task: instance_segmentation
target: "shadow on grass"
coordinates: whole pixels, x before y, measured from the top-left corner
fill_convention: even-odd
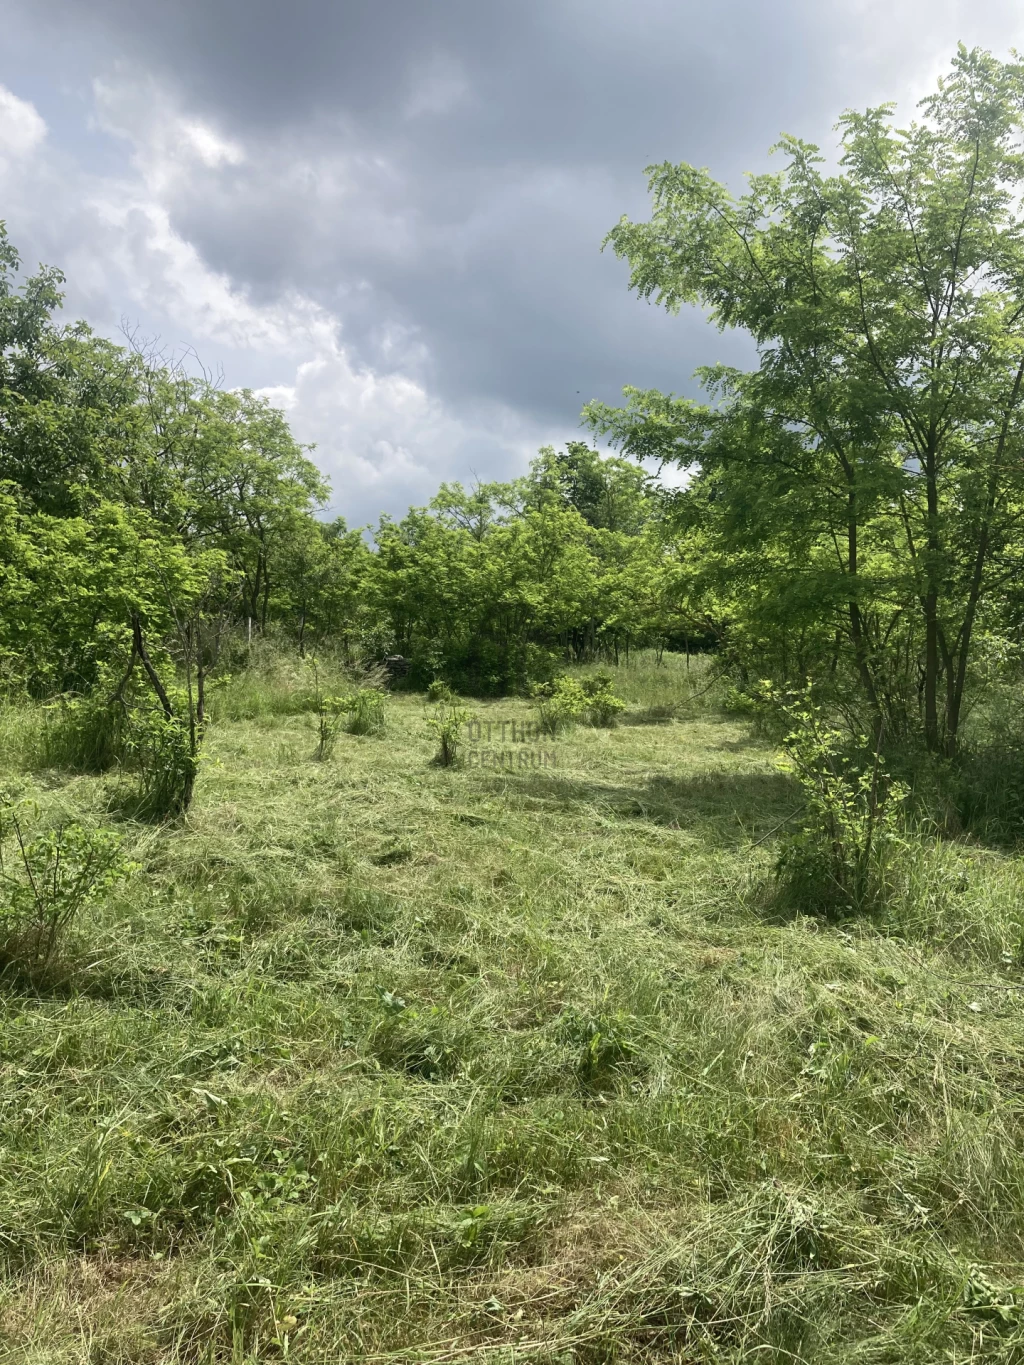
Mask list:
[[[795,780],[782,773],[756,773],[734,774],[711,771],[683,777],[653,775],[642,786],[628,787],[560,776],[549,772],[513,773],[492,779],[494,787],[536,809],[571,811],[590,806],[625,820],[642,820],[658,826],[694,831],[718,846],[736,847],[764,836],[788,816],[800,798]]]
[[[669,705],[654,705],[630,711],[624,712],[618,719],[618,724],[627,727],[640,727],[644,726],[669,725],[675,721],[680,710],[680,706],[676,704]]]

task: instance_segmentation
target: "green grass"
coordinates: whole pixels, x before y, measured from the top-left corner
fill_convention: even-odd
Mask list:
[[[763,891],[780,824],[798,802],[770,747],[713,705],[700,665],[618,669],[616,686],[632,708],[613,730],[582,728],[537,746],[556,766],[436,768],[423,698],[395,695],[386,737],[342,735],[329,762],[315,763],[315,717],[293,709],[280,676],[261,702],[259,679],[244,676],[222,693],[193,812],[174,828],[120,824],[139,871],[80,927],[59,971],[36,983],[0,981],[0,1361],[34,1365],[393,1361],[580,1362],[1012,1362],[1024,1359],[1023,884],[1017,860],[977,845],[922,844],[907,855],[904,881],[881,921],[831,926],[814,919],[772,920]],[[34,717],[2,715],[7,785],[35,796],[43,822],[62,812],[114,824],[117,778],[29,770],[18,748]],[[533,715],[525,701],[488,701],[471,709],[505,737]]]

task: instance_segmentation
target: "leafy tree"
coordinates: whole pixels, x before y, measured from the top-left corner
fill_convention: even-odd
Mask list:
[[[556,452],[552,446],[544,447],[532,464],[526,487],[527,497],[535,501],[550,493],[577,510],[590,527],[637,535],[651,517],[654,501],[651,489],[652,477],[632,461],[614,457],[603,457],[583,442],[568,442],[564,452]]]
[[[625,411],[590,405],[589,423],[633,454],[666,455],[699,471],[690,502],[731,568],[745,560],[747,583],[761,574],[765,610],[787,610],[797,634],[814,628],[848,658],[879,725],[901,690],[898,677],[919,672],[923,733],[930,749],[956,752],[977,624],[1016,565],[1024,497],[1022,406],[1024,402],[1024,239],[1017,209],[1024,168],[1019,146],[1024,96],[1024,66],[960,47],[949,76],[922,105],[922,119],[900,129],[890,105],[842,116],[839,172],[827,174],[816,146],[783,138],[784,172],[750,177],[748,192],[736,200],[704,170],[666,164],[649,169],[654,208],[649,223],[620,222],[610,243],[631,265],[631,287],[674,311],[684,304],[704,306],[720,326],[746,329],[757,346],[760,364],[752,374],[721,368],[700,372],[716,403],[704,408],[669,396],[631,391]]]

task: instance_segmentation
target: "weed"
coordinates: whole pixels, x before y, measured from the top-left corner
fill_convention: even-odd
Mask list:
[[[433,679],[427,689],[427,700],[432,703],[450,703],[454,701],[454,692],[447,682],[441,679]]]
[[[160,820],[180,815],[189,806],[200,763],[198,744],[193,738],[188,717],[179,710],[169,715],[155,705],[139,704],[132,708],[125,722],[123,746],[124,766],[138,776],[138,791],[125,803],[134,815],[142,818]]]
[[[878,748],[868,761],[849,756],[849,739],[829,725],[822,712],[806,694],[797,700],[785,700],[770,691],[767,696],[793,725],[785,740],[786,758],[782,766],[795,776],[805,798],[798,830],[784,837],[777,861],[777,871],[799,909],[844,914],[878,909],[885,901],[888,870],[895,856],[905,847],[903,810],[910,788],[892,779],[882,764]]]
[[[448,699],[442,699],[435,707],[433,716],[428,719],[427,725],[436,737],[438,746],[434,759],[435,765],[447,768],[457,766],[460,760],[464,728],[471,718],[469,711],[464,708],[454,696],[450,695]]]
[[[372,687],[361,687],[352,695],[343,699],[341,709],[348,718],[346,727],[349,733],[356,735],[383,735],[387,729],[387,698],[384,692]]]
[[[619,713],[625,710],[626,703],[613,692],[611,675],[602,672],[595,675],[576,678],[563,675],[550,682],[536,685],[531,692],[536,701],[541,731],[553,735],[563,733],[582,720],[599,727],[610,727],[616,723]]]
[[[348,709],[348,698],[331,693],[326,688],[319,663],[314,656],[309,662],[309,670],[312,680],[312,699],[317,718],[318,741],[315,756],[317,760],[324,761],[332,755]]]

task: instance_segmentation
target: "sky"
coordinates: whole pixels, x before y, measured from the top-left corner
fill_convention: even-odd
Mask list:
[[[744,174],[770,167],[769,148],[783,131],[832,147],[841,111],[896,100],[907,117],[947,64],[959,40],[1004,55],[1024,42],[1024,8],[1010,0],[540,0],[0,0],[0,215],[29,272],[43,261],[66,272],[65,314],[116,338],[124,328],[173,354],[192,353],[228,387],[254,387],[282,408],[333,484],[330,510],[358,526],[427,501],[442,480],[506,479],[522,473],[540,445],[581,438],[579,410],[591,397],[613,402],[626,383],[693,395],[693,369],[708,362],[744,363],[751,353],[743,336],[719,333],[694,311],[673,318],[628,293],[627,267],[600,243],[621,215],[646,216],[646,165],[667,160],[704,165],[738,191]]]

